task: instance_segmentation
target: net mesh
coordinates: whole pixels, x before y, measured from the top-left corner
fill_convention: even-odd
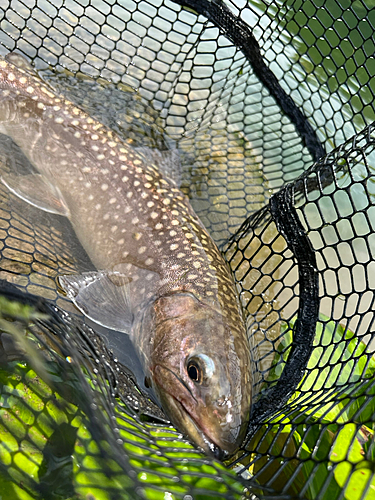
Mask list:
[[[105,0],[3,0],[0,4],[0,55],[15,51],[27,57],[45,80],[133,145],[180,150],[180,185],[231,265],[246,318],[255,373],[252,415],[246,443],[226,467],[198,453],[178,432],[169,426],[160,410],[135,386],[134,378],[99,335],[90,329],[56,287],[56,276],[94,269],[67,220],[36,210],[12,195],[0,183],[1,293],[1,362],[0,458],[2,491],[12,498],[158,498],[162,499],[247,498],[365,499],[374,496],[374,275],[374,126],[374,35],[375,11],[371,0],[268,1],[196,2]],[[1,169],[11,169],[24,162],[23,153],[5,137],[1,136]]]

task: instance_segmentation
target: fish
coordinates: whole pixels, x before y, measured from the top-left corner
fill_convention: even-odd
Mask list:
[[[223,460],[233,455],[243,443],[249,421],[252,398],[252,381],[250,351],[243,314],[231,272],[221,253],[170,173],[171,156],[146,148],[134,148],[105,126],[45,83],[28,62],[16,54],[0,59],[0,132],[7,135],[21,148],[31,165],[25,172],[2,172],[1,182],[16,196],[39,209],[68,218],[79,240],[96,270],[73,275],[59,276],[60,285],[79,311],[94,323],[130,336],[141,361],[147,383],[154,391],[162,408],[173,424],[199,448],[209,455]]]

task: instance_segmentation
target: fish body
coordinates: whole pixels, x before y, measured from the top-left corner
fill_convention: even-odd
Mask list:
[[[231,274],[220,252],[193,210],[187,198],[163,170],[162,161],[151,153],[139,152],[124,142],[114,133],[63,97],[58,95],[27,67],[20,68],[1,57],[0,62],[0,128],[19,145],[34,167],[32,172],[3,175],[2,182],[16,195],[39,208],[68,217],[83,247],[98,271],[60,278],[60,283],[76,305],[87,317],[107,327],[128,333],[137,349],[147,378],[171,420],[199,446],[208,453],[223,458],[235,452],[243,440],[247,426],[251,401],[250,355],[244,322]]]

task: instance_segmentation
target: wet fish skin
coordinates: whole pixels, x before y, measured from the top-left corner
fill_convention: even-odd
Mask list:
[[[77,306],[90,318],[105,326],[129,333],[139,353],[146,374],[171,420],[206,452],[221,458],[234,453],[243,440],[247,425],[251,400],[251,380],[249,348],[243,318],[230,272],[221,254],[194,212],[188,200],[173,181],[148,158],[134,150],[111,131],[64,98],[57,95],[34,74],[0,58],[0,128],[19,145],[36,169],[37,174],[3,176],[2,181],[18,196],[42,209],[69,217],[79,240],[99,272],[75,277],[62,277],[61,282]]]

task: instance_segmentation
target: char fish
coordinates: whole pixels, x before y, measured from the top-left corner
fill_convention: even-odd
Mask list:
[[[139,151],[126,144],[113,132],[62,96],[58,95],[34,73],[27,63],[15,55],[0,59],[0,128],[21,148],[33,167],[29,172],[3,174],[2,181],[12,193],[40,209],[68,217],[82,245],[98,271],[60,277],[60,284],[80,311],[94,322],[130,335],[140,357],[148,383],[154,390],[164,410],[174,424],[205,452],[222,459],[234,453],[243,441],[249,418],[252,384],[249,347],[243,317],[230,271],[220,252],[193,210],[187,198],[168,174],[168,160],[161,154],[147,150]]]

